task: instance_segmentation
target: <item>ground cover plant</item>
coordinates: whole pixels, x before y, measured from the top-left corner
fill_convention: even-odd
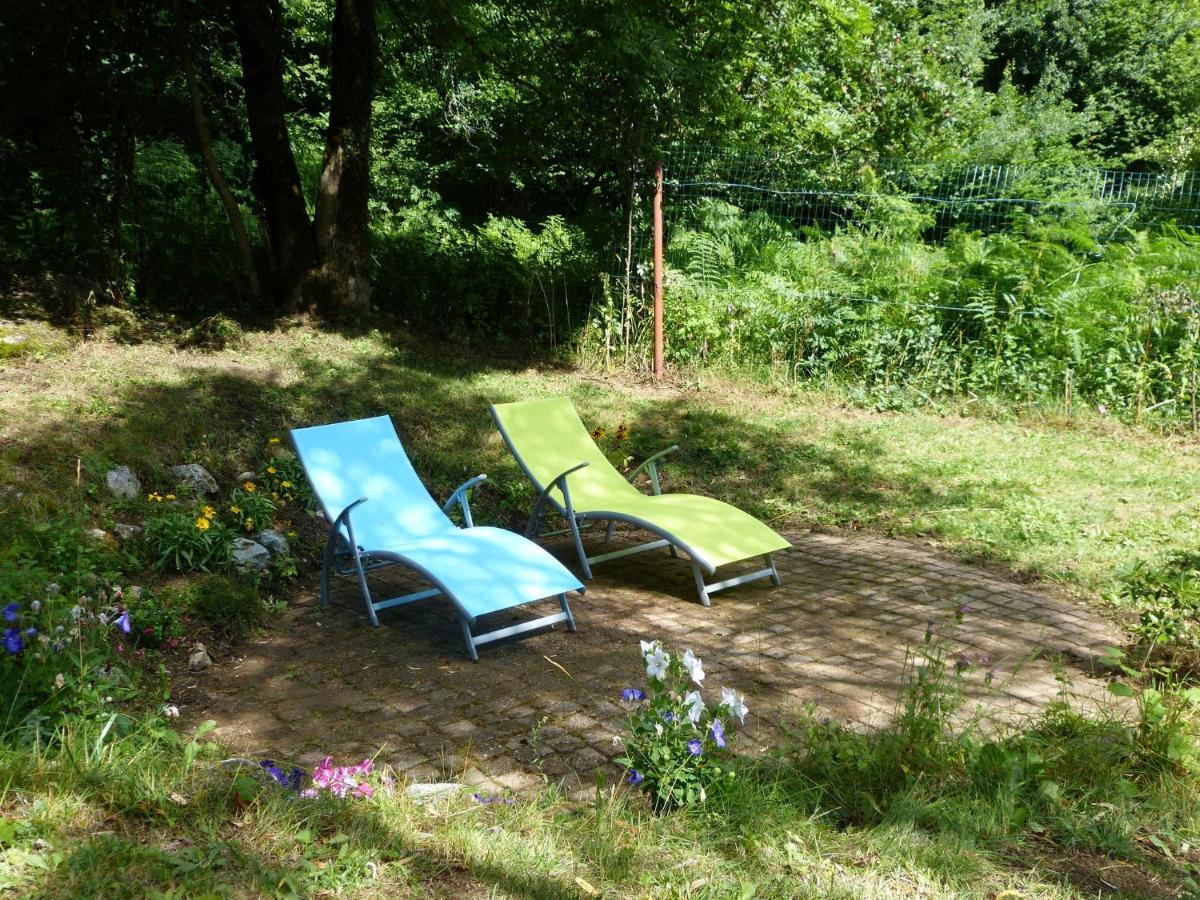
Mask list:
[[[733,380],[653,386],[554,365],[524,368],[482,356],[449,363],[388,332],[335,333],[305,327],[247,335],[241,346],[214,353],[90,340],[52,358],[7,368],[0,379],[39,380],[37,393],[0,391],[4,518],[28,565],[7,580],[23,605],[61,571],[80,584],[97,571],[124,590],[132,641],[118,653],[119,624],[104,633],[102,670],[141,666],[124,691],[85,697],[81,715],[48,715],[31,750],[6,738],[0,828],[0,883],[53,896],[112,889],[129,870],[161,891],[183,893],[442,893],[494,889],[540,896],[587,896],[591,890],[643,896],[887,896],[913,889],[932,896],[1001,893],[1069,897],[1096,890],[1164,897],[1189,889],[1195,833],[1189,702],[1183,688],[1116,672],[1138,711],[1133,722],[1078,713],[1068,695],[1039,719],[989,734],[962,729],[956,680],[988,677],[985,662],[957,663],[946,642],[918,648],[894,726],[869,735],[820,719],[796,723],[797,743],[755,763],[724,755],[712,726],[734,748],[737,710],[707,716],[657,771],[633,758],[652,749],[659,706],[685,719],[701,662],[664,647],[680,681],[658,694],[630,671],[630,709],[648,717],[628,735],[629,763],[650,786],[669,783],[680,760],[712,762],[737,777],[706,778],[684,809],[655,811],[618,770],[592,802],[569,800],[549,786],[536,797],[470,796],[429,808],[375,781],[371,796],[297,798],[287,758],[230,765],[204,735],[175,735],[169,684],[159,671],[184,665],[194,639],[233,640],[269,623],[274,581],[257,591],[200,571],[154,574],[155,552],[85,538],[90,525],[159,514],[172,490],[156,473],[183,456],[200,460],[228,487],[196,516],[240,529],[228,507],[295,482],[280,437],[288,425],[390,411],[435,494],[450,491],[469,472],[488,471],[493,489],[476,497],[479,520],[520,523],[532,497],[487,420],[486,402],[560,392],[570,395],[616,462],[626,466],[671,441],[683,444],[679,465],[664,467],[666,484],[716,493],[784,526],[869,528],[920,537],[972,558],[984,557],[1050,580],[1092,602],[1123,604],[1120,573],[1142,560],[1195,545],[1194,511],[1179,488],[1200,477],[1182,442],[1096,416],[1067,421],[1037,412],[966,418],[922,411],[870,412],[831,391],[771,390]],[[101,474],[118,460],[141,472],[164,500],[120,501],[106,496]],[[271,514],[296,534],[301,565],[320,547],[299,489]],[[333,760],[303,776],[340,784],[360,776]],[[147,591],[130,600],[127,579],[136,572]],[[248,471],[260,475],[253,492],[237,479]]]

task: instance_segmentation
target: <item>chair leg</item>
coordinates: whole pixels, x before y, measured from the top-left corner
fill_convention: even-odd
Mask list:
[[[459,619],[462,633],[469,658],[474,662],[478,662],[478,654],[470,628],[469,624],[465,619],[460,617]]]
[[[770,567],[771,571],[770,580],[774,586],[781,586],[781,579],[776,568],[773,558],[773,554],[765,554],[765,563]]]
[[[574,618],[569,606],[566,593],[562,593],[558,595],[561,607],[567,618],[567,626],[569,632],[576,632],[577,628]]]
[[[606,530],[604,541],[606,544],[611,542],[614,534],[615,522],[614,520],[609,520]]]
[[[589,581],[592,577],[591,569],[584,550],[578,522],[574,515],[568,510],[568,519],[584,578]]]
[[[704,607],[710,606],[710,601],[704,580],[703,571],[698,563],[693,562],[692,567],[700,601]]]
[[[356,549],[354,553],[355,564],[361,589],[366,605],[369,618],[372,626],[379,627],[379,624],[371,594],[368,584],[365,569],[362,563],[362,558],[360,553]]]
[[[325,545],[322,558],[322,566],[320,580],[320,604],[322,608],[327,607],[329,602],[332,571],[335,564],[335,552],[338,536],[337,527],[331,529],[330,534]]]

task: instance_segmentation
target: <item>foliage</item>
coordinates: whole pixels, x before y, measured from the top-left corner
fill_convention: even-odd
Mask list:
[[[1131,630],[1138,639],[1148,644],[1171,644],[1193,648],[1200,645],[1200,554],[1193,552],[1180,552],[1169,555],[1157,565],[1141,559],[1122,577],[1118,599],[1138,613],[1138,622]]]
[[[256,497],[250,497],[261,501],[269,494],[272,502],[283,508],[298,501],[304,510],[317,511],[319,507],[314,493],[298,457],[290,451],[281,448],[281,440],[277,437],[270,437],[267,444],[270,455],[258,477],[258,485],[261,489]],[[247,515],[261,521],[269,522],[273,511],[264,507],[257,513],[247,511]],[[251,503],[245,509],[252,510],[255,504]],[[247,499],[243,491],[242,500]]]
[[[161,510],[150,513],[145,520],[143,540],[154,561],[154,567],[160,571],[209,571],[227,560],[233,533],[217,518],[217,511],[209,505],[163,499]]]
[[[953,657],[954,632],[930,629],[924,644],[913,652],[897,715],[891,724],[866,734],[831,721],[810,722],[798,752],[781,760],[786,776],[812,810],[846,827],[873,827],[905,819],[932,831],[952,831],[986,840],[1031,833],[1064,846],[1085,846],[1122,856],[1136,855],[1138,808],[1155,805],[1163,789],[1176,790],[1198,782],[1196,692],[1175,687],[1127,689],[1127,695],[1139,694],[1137,722],[1131,723],[1113,710],[1091,716],[1072,706],[1070,688],[1034,720],[1017,726],[983,728],[978,716],[961,717],[964,682],[986,668],[988,684],[998,675],[984,660]],[[1156,825],[1166,833],[1187,824],[1187,812],[1180,807]],[[1104,812],[1097,814],[1097,797],[1104,797]]]
[[[267,607],[255,579],[244,577],[213,576],[193,583],[184,588],[180,600],[197,619],[211,628],[218,636],[235,641],[244,639],[257,627],[266,621]]]
[[[719,705],[708,709],[700,692],[705,676],[701,661],[688,650],[681,654],[667,652],[658,641],[641,643],[650,691],[649,696],[636,687],[623,690],[623,700],[638,705],[630,720],[630,734],[625,740],[625,755],[615,761],[628,769],[627,781],[649,793],[656,808],[669,809],[705,803],[714,788],[734,776],[727,745],[732,736],[734,717],[742,724],[748,711],[742,696],[724,687]]]
[[[761,212],[747,214],[719,200],[699,202],[691,220],[678,224],[668,246],[667,284],[672,298],[665,319],[667,354],[677,362],[753,369],[783,380],[839,380],[847,383],[868,404],[882,408],[957,395],[990,395],[1025,403],[1058,404],[1069,413],[1083,405],[1139,423],[1151,417],[1178,422],[1191,422],[1200,337],[1200,238],[1178,231],[1132,234],[1125,242],[1099,245],[1085,220],[1015,217],[1011,231],[987,234],[955,230],[939,245],[916,239],[928,221],[904,200],[875,205],[864,224],[827,237],[803,238]],[[587,337],[593,344],[614,330],[601,308]],[[644,328],[634,335],[640,356],[651,335]]]
[[[239,488],[231,492],[228,511],[234,522],[234,528],[240,531],[251,532],[270,528],[277,508],[275,500],[264,490],[259,489],[259,483],[247,481]]]
[[[180,347],[210,350],[221,350],[240,347],[243,340],[243,331],[236,321],[221,313],[217,313],[200,320],[180,337],[179,343]]]

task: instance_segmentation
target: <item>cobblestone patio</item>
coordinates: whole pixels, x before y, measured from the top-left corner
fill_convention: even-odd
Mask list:
[[[956,651],[985,656],[1000,672],[983,701],[1000,715],[1032,712],[1063,690],[1055,672],[1063,674],[1082,703],[1099,702],[1105,683],[1091,674],[1096,651],[1123,639],[1118,629],[1085,608],[978,568],[956,563],[923,546],[878,537],[789,534],[796,548],[777,557],[782,587],[762,581],[715,595],[709,609],[698,605],[689,565],[659,550],[600,566],[584,597],[571,600],[580,631],[557,630],[482,649],[479,663],[467,661],[449,604],[435,600],[381,613],[381,629],[371,629],[353,581],[339,583],[329,609],[320,609],[313,590],[303,592],[268,634],[188,680],[187,718],[217,720],[217,736],[241,752],[312,764],[327,753],[341,760],[373,755],[414,780],[458,780],[492,789],[524,790],[548,778],[573,786],[593,784],[597,770],[617,778],[615,737],[627,712],[619,702],[621,687],[644,684],[637,641],[658,638],[670,647],[690,647],[704,660],[709,695],[725,684],[745,692],[752,713],[735,747],[750,754],[772,746],[812,703],[821,715],[870,727],[886,721],[893,714],[907,647],[920,643],[930,622],[948,623],[962,604],[970,607],[951,641]],[[376,576],[382,591],[408,592],[416,585],[394,568]],[[494,628],[545,613],[551,604],[493,618]],[[572,566],[564,545],[550,548]]]

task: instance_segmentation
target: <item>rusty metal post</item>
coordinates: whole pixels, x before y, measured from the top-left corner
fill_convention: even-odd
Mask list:
[[[655,191],[653,205],[653,252],[654,280],[653,284],[654,324],[654,376],[656,380],[662,379],[664,373],[663,350],[663,217],[662,212],[663,190],[663,166],[661,160],[655,163]]]

